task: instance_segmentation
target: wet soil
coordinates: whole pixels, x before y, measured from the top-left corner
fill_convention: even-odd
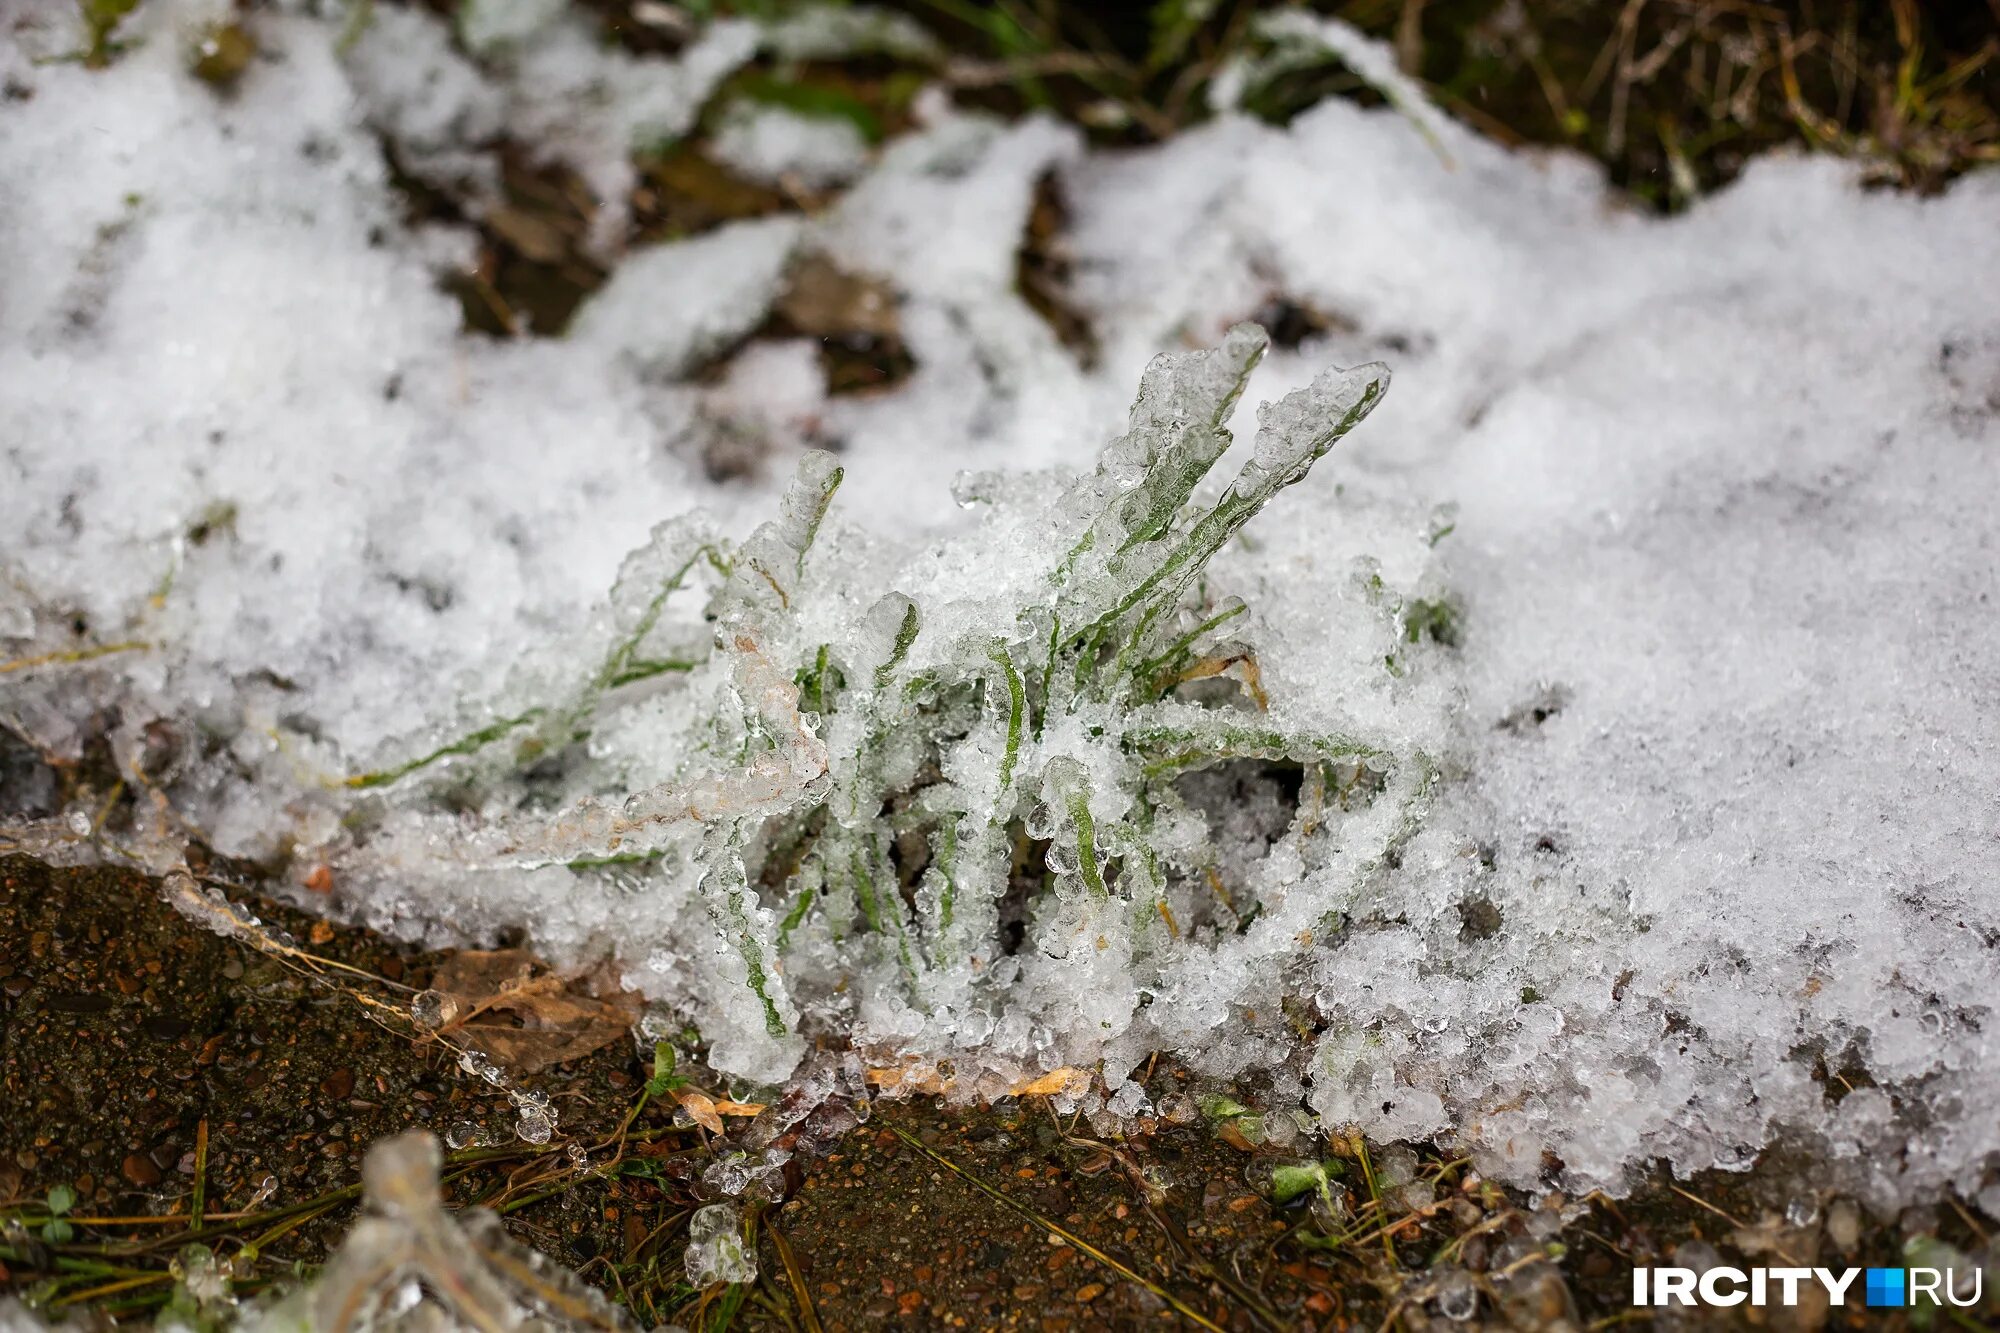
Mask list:
[[[647,1075],[625,1041],[525,1080],[553,1097],[562,1121],[550,1145],[519,1143],[506,1098],[458,1069],[441,1044],[388,1021],[344,990],[182,918],[145,876],[113,869],[66,870],[0,857],[0,1211],[18,1219],[0,1246],[0,1282],[54,1310],[142,1320],[171,1292],[168,1264],[196,1236],[224,1252],[264,1236],[241,1295],[308,1275],[354,1216],[358,1163],[369,1142],[412,1127],[480,1126],[489,1145],[451,1154],[450,1202],[498,1208],[515,1234],[603,1287],[650,1326],[781,1328],[1275,1328],[1463,1327],[1445,1309],[1490,1327],[1576,1329],[1628,1322],[1632,1265],[1671,1262],[1895,1263],[1909,1238],[1935,1236],[1969,1254],[1989,1245],[1994,1225],[1960,1204],[1915,1211],[1887,1227],[1813,1191],[1811,1162],[1769,1160],[1752,1173],[1660,1182],[1628,1200],[1527,1199],[1492,1186],[1440,1153],[1352,1143],[1271,1142],[1248,1113],[1141,1120],[1104,1135],[1038,1097],[953,1112],[922,1100],[876,1103],[874,1117],[790,1179],[788,1199],[754,1208],[758,1282],[697,1293],[684,1282],[685,1226],[718,1145],[665,1099],[640,1111],[623,1152],[605,1152]],[[235,896],[311,952],[399,985],[422,986],[441,960],[243,893]],[[1217,1092],[1158,1060],[1144,1079],[1153,1102],[1171,1108]],[[1879,1327],[1870,1311],[1761,1311],[1763,1327]],[[1273,1199],[1273,1169],[1323,1161],[1326,1184],[1282,1205]],[[105,1254],[152,1281],[101,1284],[74,1265]],[[69,1235],[50,1239],[45,1199],[60,1187],[74,1192]],[[571,1146],[588,1150],[591,1170],[574,1171]],[[200,1180],[204,1227],[190,1227]]]
[[[510,1139],[514,1115],[504,1095],[461,1074],[440,1045],[419,1043],[376,1021],[352,1000],[247,946],[200,930],[163,901],[153,880],[121,870],[52,869],[23,857],[0,860],[0,1199],[35,1199],[61,1184],[75,1190],[77,1216],[186,1213],[193,1197],[197,1146],[206,1125],[205,1202],[210,1213],[242,1209],[264,1190],[263,1207],[278,1207],[352,1185],[367,1144],[405,1129],[471,1123]],[[397,948],[365,932],[338,930],[278,903],[256,901],[259,915],[315,953],[395,982],[421,986],[437,957]],[[549,1071],[565,1129],[582,1136],[616,1119],[639,1086],[628,1050],[610,1050]],[[285,1255],[315,1261],[346,1218],[333,1214],[291,1236]]]

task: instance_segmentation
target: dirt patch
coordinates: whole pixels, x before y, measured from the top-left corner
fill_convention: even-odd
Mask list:
[[[0,1279],[49,1311],[146,1316],[174,1297],[175,1259],[196,1240],[235,1262],[234,1294],[244,1299],[312,1274],[355,1215],[360,1158],[372,1141],[417,1126],[447,1138],[447,1201],[497,1210],[513,1235],[572,1268],[650,1326],[861,1329],[893,1320],[912,1327],[1273,1329],[1478,1326],[1572,1330],[1627,1322],[1634,1264],[1869,1264],[1921,1253],[1993,1256],[1993,1223],[1955,1201],[1911,1210],[1889,1225],[1813,1187],[1813,1162],[1770,1155],[1751,1173],[1659,1180],[1628,1200],[1527,1198],[1479,1179],[1467,1162],[1432,1150],[1311,1136],[1281,1108],[1259,1114],[1254,1091],[1204,1084],[1163,1059],[1144,1071],[1145,1107],[1134,1119],[1097,1128],[1035,1096],[957,1112],[921,1099],[876,1103],[873,1117],[819,1159],[787,1169],[782,1200],[752,1201],[746,1218],[760,1263],[756,1282],[697,1291],[686,1283],[683,1254],[691,1213],[712,1198],[700,1177],[731,1145],[703,1129],[702,1103],[641,1094],[650,1073],[624,1041],[524,1080],[551,1097],[561,1120],[549,1144],[519,1142],[505,1096],[459,1070],[445,1048],[262,951],[203,931],[162,901],[157,881],[116,869],[59,870],[14,856],[0,864]],[[424,987],[444,961],[237,891],[231,897],[319,958],[370,974],[376,986]],[[1797,1328],[1883,1326],[1879,1313],[1854,1307],[1781,1312]]]
[[[350,1188],[368,1144],[408,1128],[426,1128],[444,1137],[453,1125],[475,1125],[499,1144],[512,1140],[513,1108],[494,1089],[461,1075],[437,1044],[420,1043],[371,1019],[360,1006],[250,947],[197,929],[163,901],[153,880],[121,870],[54,870],[24,857],[0,857],[0,1198],[17,1205],[45,1199],[59,1185],[73,1191],[75,1218],[190,1216],[199,1175],[207,1214],[280,1209]],[[584,1139],[607,1132],[640,1085],[628,1042],[556,1069],[536,1083],[554,1088],[563,1131]],[[275,903],[254,901],[267,926],[289,932],[318,955],[412,987],[426,981],[436,957],[396,948],[364,932],[339,930]],[[350,1218],[347,1201],[336,1199],[266,1250],[272,1275],[319,1261]],[[34,1247],[11,1251],[5,1263],[14,1281],[30,1289],[53,1272],[52,1254]],[[129,1233],[142,1241],[180,1229],[155,1226]]]

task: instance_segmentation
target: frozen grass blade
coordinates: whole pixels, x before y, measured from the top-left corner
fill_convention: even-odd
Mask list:
[[[733,830],[710,836],[703,859],[707,868],[700,883],[703,899],[719,932],[732,943],[745,968],[747,985],[761,1006],[765,1029],[772,1038],[785,1038],[790,1030],[779,1010],[782,983],[776,972],[776,948],[767,935],[762,918],[768,915],[758,907],[744,871],[740,843]]]

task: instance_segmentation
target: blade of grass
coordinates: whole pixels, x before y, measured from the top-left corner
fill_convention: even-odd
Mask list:
[[[207,1119],[203,1118],[198,1122],[195,1151],[195,1163],[190,1210],[190,1229],[198,1229],[202,1226],[206,1199],[206,1174],[209,1146],[209,1127]]]
[[[1359,1162],[1372,1204],[1378,1215],[1386,1219],[1387,1208],[1382,1196],[1365,1140],[1357,1131],[1350,1135],[1350,1143]],[[1391,1228],[1383,1227],[1380,1234],[1386,1257],[1393,1267],[1398,1261],[1391,1236]]]
[[[544,716],[546,709],[534,708],[515,716],[497,721],[437,748],[426,754],[389,768],[350,776],[344,779],[344,785],[350,788],[364,790],[389,785],[414,772],[446,758],[472,754],[511,732]]]
[[[57,1307],[80,1304],[136,1288],[174,1280],[171,1274],[164,1272],[122,1279],[74,1292],[67,1293],[55,1299],[53,1305]]]
[[[149,650],[152,644],[141,641],[126,641],[112,644],[81,648],[0,662],[0,676],[41,666],[77,663],[120,653]]]
[[[805,1278],[787,1238],[781,1229],[766,1220],[765,1229],[772,1238],[789,1281],[800,1319],[807,1333],[822,1333],[823,1327],[817,1315]]]

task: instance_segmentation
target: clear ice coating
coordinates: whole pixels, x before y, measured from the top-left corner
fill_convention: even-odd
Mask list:
[[[536,1145],[547,1144],[556,1132],[558,1117],[551,1098],[546,1092],[530,1089],[508,1088],[508,1097],[517,1114],[516,1134],[522,1141]]]
[[[412,1021],[419,1028],[426,1031],[436,1031],[452,1021],[457,1015],[458,1005],[455,998],[435,990],[425,990],[412,997],[410,1008]]]

